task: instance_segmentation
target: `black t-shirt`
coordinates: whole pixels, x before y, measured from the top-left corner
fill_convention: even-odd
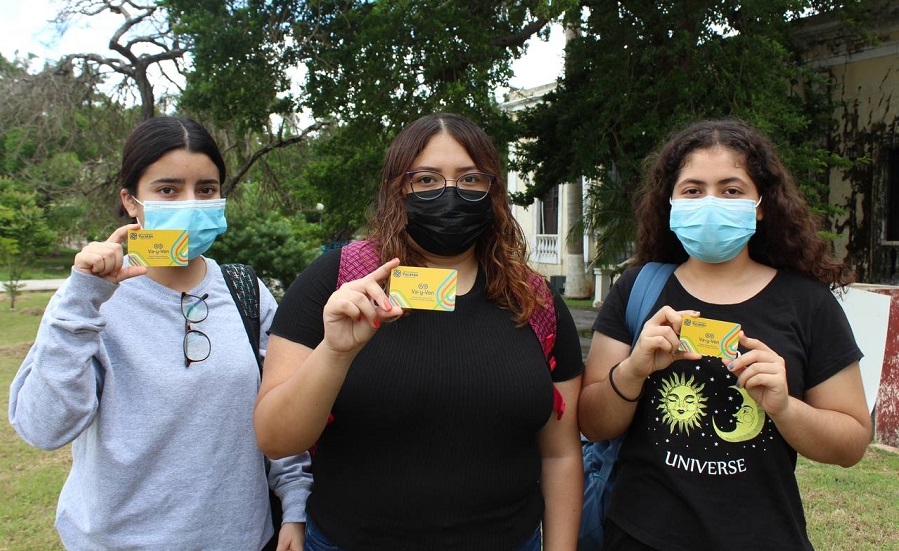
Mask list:
[[[655,548],[665,550],[722,549],[811,549],[799,492],[794,474],[796,453],[781,436],[773,422],[745,391],[736,387],[736,377],[729,373],[719,358],[704,357],[699,361],[679,361],[649,377],[621,450],[609,517],[634,537]],[[747,336],[760,340],[785,359],[790,396],[801,399],[806,391],[862,358],[844,312],[826,285],[782,269],[762,291],[744,302],[726,305],[708,304],[690,295],[672,275],[651,312],[667,304],[677,310],[698,310],[702,317],[740,323]],[[616,282],[592,329],[629,345],[633,340],[625,321],[626,304],[639,269],[630,269]]]
[[[483,270],[471,291],[456,297],[455,312],[414,311],[396,321],[384,324],[354,360],[332,410],[334,419],[319,439],[313,464],[315,481],[307,512],[330,540],[345,549],[512,549],[534,533],[544,510],[540,487],[541,459],[536,437],[553,413],[552,381],[566,381],[582,373],[583,365],[577,332],[569,311],[558,296],[555,301],[558,323],[555,371],[551,374],[531,326],[517,327],[510,313],[486,298]],[[281,304],[271,330],[275,334],[314,349],[323,339],[322,308],[336,287],[339,250],[321,256],[294,281]]]

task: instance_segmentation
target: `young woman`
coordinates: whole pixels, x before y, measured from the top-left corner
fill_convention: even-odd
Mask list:
[[[301,549],[306,498],[312,485],[307,454],[271,462],[268,469],[255,441],[251,415],[260,380],[256,355],[217,262],[202,255],[226,228],[221,185],[225,178],[225,163],[212,137],[200,124],[186,118],[153,118],[139,125],[125,142],[121,173],[123,207],[138,223],[118,227],[106,241],[90,243],[75,256],[72,274],[48,304],[35,342],[11,386],[9,419],[24,441],[44,449],[55,449],[72,441],[73,465],[58,502],[56,525],[67,550],[173,549],[261,550],[272,536],[268,496],[269,486],[281,497],[285,521],[277,549]],[[148,267],[128,265],[123,249],[129,229],[187,229],[188,265],[181,267]],[[277,303],[260,281],[261,353]]]
[[[581,431],[594,440],[626,435],[617,464],[618,472],[605,530],[607,549],[811,549],[794,471],[797,452],[813,460],[850,466],[861,459],[872,436],[858,364],[861,357],[846,318],[830,289],[849,282],[844,266],[830,255],[827,243],[817,235],[812,213],[766,137],[739,121],[698,122],[672,137],[658,153],[636,212],[639,226],[635,266],[621,276],[597,317],[579,408]],[[651,261],[677,263],[635,345],[625,322],[626,303],[640,266]],[[722,359],[686,351],[679,338],[680,330],[695,316],[740,324],[738,353]]]
[[[583,366],[574,322],[560,298],[538,292],[547,285],[527,267],[524,238],[511,213],[496,149],[483,131],[467,119],[450,113],[425,116],[402,130],[388,150],[367,243],[374,249],[374,267],[337,288],[342,263],[358,265],[345,250],[323,255],[291,284],[272,327],[267,364],[254,419],[261,449],[274,457],[300,453],[316,443],[314,459],[316,482],[309,503],[306,549],[439,549],[540,550],[545,550],[575,549],[582,496],[582,462],[575,412]],[[390,303],[384,288],[391,270],[399,265],[458,270],[454,311],[404,310]],[[528,319],[551,307],[556,311],[554,366],[552,372]],[[561,418],[554,412],[553,383],[568,406]]]

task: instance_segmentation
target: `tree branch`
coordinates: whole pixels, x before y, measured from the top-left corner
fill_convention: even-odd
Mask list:
[[[306,140],[310,134],[317,131],[328,127],[331,123],[323,121],[318,121],[303,130],[301,134],[285,139],[280,139],[270,143],[255,151],[245,163],[239,168],[235,174],[228,179],[223,191],[222,196],[228,196],[234,190],[239,182],[256,162],[261,158],[274,150],[286,147]]]

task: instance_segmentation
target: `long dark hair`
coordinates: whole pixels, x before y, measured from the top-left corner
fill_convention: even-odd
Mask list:
[[[638,223],[637,244],[634,265],[641,265],[651,261],[681,263],[687,260],[688,255],[674,233],[669,228],[670,205],[669,201],[679,174],[688,156],[696,150],[723,146],[742,157],[743,166],[758,189],[764,215],[749,243],[750,257],[756,261],[778,269],[791,269],[835,287],[849,284],[853,279],[845,265],[833,256],[828,242],[818,234],[817,220],[802,195],[792,176],[781,161],[772,142],[758,130],[739,120],[712,120],[698,122],[672,135],[657,153],[647,158],[648,175],[636,209]]]
[[[219,148],[206,128],[199,123],[189,118],[168,117],[154,117],[143,122],[133,129],[124,143],[121,169],[119,175],[120,186],[125,189],[132,195],[136,195],[138,182],[146,169],[169,151],[180,149],[195,153],[206,154],[219,170],[219,183],[224,183],[226,175],[225,163]]]
[[[487,278],[487,295],[492,300],[514,312],[516,323],[525,323],[542,301],[531,289],[530,282],[533,272],[527,264],[526,242],[521,229],[512,214],[499,156],[494,144],[483,130],[465,117],[449,113],[438,113],[421,117],[402,130],[389,147],[384,164],[376,206],[369,220],[369,239],[378,243],[382,262],[397,257],[406,265],[423,265],[425,259],[407,244],[405,228],[407,221],[403,175],[411,168],[413,162],[435,135],[445,133],[462,145],[479,170],[495,175],[496,179],[488,191],[494,214],[494,223],[479,239],[476,245],[476,257]]]

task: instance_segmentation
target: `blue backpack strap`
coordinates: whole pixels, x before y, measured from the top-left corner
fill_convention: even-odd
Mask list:
[[[674,264],[651,262],[643,266],[638,274],[628,299],[626,314],[626,323],[632,335],[632,347],[635,345],[646,319],[651,315],[651,309],[660,295],[665,284],[678,265]]]
[[[604,539],[603,526],[614,483],[613,471],[624,436],[613,439],[595,442],[586,441],[582,436],[582,446],[585,475],[585,483],[583,511],[578,541],[578,551],[594,551],[602,548]],[[632,335],[632,347],[635,345],[644,324],[667,281],[677,265],[652,262],[645,265],[639,272],[629,295],[626,310],[626,323]]]

